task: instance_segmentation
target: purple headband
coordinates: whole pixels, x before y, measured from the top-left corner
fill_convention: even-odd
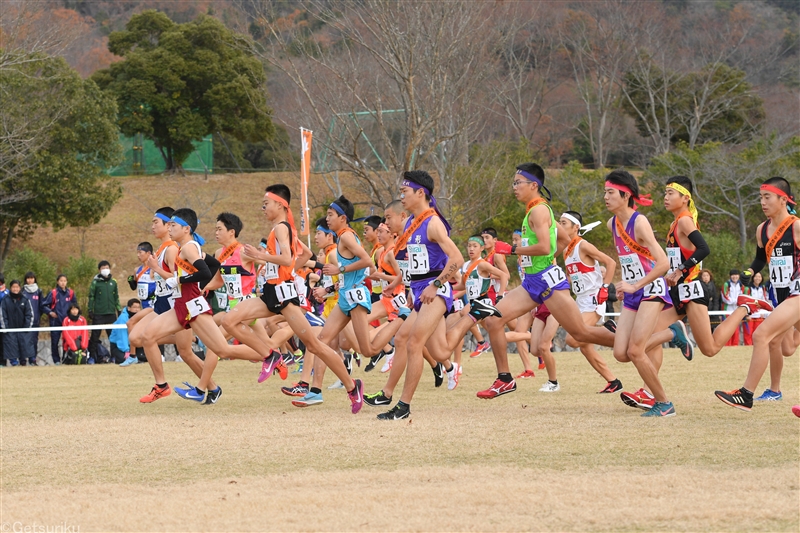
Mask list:
[[[451,230],[451,226],[444,216],[438,208],[435,197],[433,196],[432,192],[422,185],[408,180],[403,180],[402,185],[411,188],[415,190],[422,189],[431,199],[429,206],[433,208],[445,226],[449,236]]]

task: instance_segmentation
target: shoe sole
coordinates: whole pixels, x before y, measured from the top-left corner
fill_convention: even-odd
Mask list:
[[[676,415],[676,411],[675,413],[674,411],[670,413],[665,415],[648,415],[644,414],[640,416],[644,417],[648,417],[661,418],[671,417]]]
[[[364,404],[373,407],[381,407],[392,404],[391,403],[391,400],[388,401],[384,403],[376,403],[372,404],[366,401],[366,399],[365,398]]]
[[[620,397],[623,403],[628,406],[644,410],[646,411],[652,408],[652,405],[642,404],[631,398],[620,393]]]
[[[733,403],[715,394],[716,397],[725,404],[743,411],[747,412],[751,412],[751,407],[746,406]]]
[[[687,361],[692,361],[693,357],[693,347],[692,342],[689,338],[687,329],[683,321],[680,320],[676,322],[681,330],[687,342],[687,346],[688,356],[682,353]]]
[[[172,392],[170,388],[166,393],[160,395],[159,397],[151,399],[147,399],[147,397],[140,398],[140,403],[153,403],[153,402],[168,396],[170,396],[171,392]]]
[[[293,401],[291,402],[294,406],[302,408],[320,404],[324,402],[321,400],[319,401],[309,402],[305,402]]]
[[[281,392],[286,395],[292,397],[302,397],[306,395],[308,393],[298,393],[288,392],[282,389],[281,388]]]
[[[516,389],[513,389],[505,391],[496,394],[493,396],[482,396],[478,395],[477,397],[481,399],[493,399],[500,396],[516,391]]]

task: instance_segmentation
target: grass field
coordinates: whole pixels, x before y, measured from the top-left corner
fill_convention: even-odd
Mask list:
[[[719,356],[687,362],[673,349],[666,352],[662,377],[679,415],[666,419],[644,419],[620,402],[618,395],[595,395],[604,384],[578,353],[556,354],[562,391],[550,394],[538,392],[546,372],[520,382],[518,392],[490,401],[477,400],[475,392],[491,384],[495,371],[490,353],[469,361],[457,390],[434,389],[432,375],[427,370],[412,406],[412,419],[398,422],[377,422],[377,410],[367,406],[355,417],[342,390],[324,391],[325,404],[307,409],[295,409],[277,389],[284,384],[276,377],[257,385],[258,364],[222,362],[215,373],[225,393],[217,406],[203,406],[172,396],[147,406],[137,401],[153,384],[148,366],[0,368],[2,439],[2,531],[11,531],[14,525],[65,525],[85,531],[524,531],[798,531],[800,527],[800,422],[789,409],[798,402],[799,369],[796,355],[785,364],[782,402],[759,404],[748,414],[725,406],[713,396],[713,390],[741,385],[749,360],[749,349],[727,347]],[[634,367],[615,363],[611,367],[629,390],[639,387]],[[167,363],[171,385],[193,377],[183,363]],[[386,375],[355,370],[370,393],[379,389]]]

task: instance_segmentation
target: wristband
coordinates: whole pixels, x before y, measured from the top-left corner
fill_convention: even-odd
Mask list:
[[[511,246],[511,249],[510,254],[512,255],[516,255],[516,253],[517,245],[515,244]]]
[[[321,270],[324,266],[324,264],[319,262],[320,261],[315,261],[314,268],[314,269],[318,269]]]

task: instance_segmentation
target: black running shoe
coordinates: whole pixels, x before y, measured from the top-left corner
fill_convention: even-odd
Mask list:
[[[222,390],[219,386],[214,390],[209,390],[206,395],[203,405],[209,405],[217,403],[217,402],[222,395]]]
[[[617,329],[617,325],[615,321],[612,319],[608,319],[603,325],[604,328],[615,334]]]
[[[364,372],[368,372],[372,371],[380,360],[383,359],[386,354],[382,349],[376,356],[371,357],[369,363],[365,367]]]
[[[750,412],[753,405],[753,394],[737,389],[729,392],[721,391],[715,391],[716,397],[726,404],[744,411]]]
[[[382,420],[400,420],[408,418],[410,415],[410,408],[402,409],[397,405],[383,414],[377,415],[377,419]]]
[[[391,404],[392,397],[387,397],[382,390],[377,393],[372,394],[364,396],[364,401],[367,405],[374,406],[380,406],[387,405]]]
[[[446,371],[442,363],[436,363],[438,364],[434,367],[432,369],[435,379],[435,387],[438,388],[443,384],[446,375]]]
[[[502,317],[501,313],[492,305],[483,300],[476,299],[472,301],[469,313],[472,316],[477,320],[481,320],[488,317],[493,316]]]
[[[352,354],[349,352],[345,352],[344,355],[344,364],[346,368],[348,375],[352,375]]]
[[[602,390],[598,392],[599,394],[608,393],[612,393],[620,391],[623,388],[619,379],[616,379],[608,383],[607,386]]]

